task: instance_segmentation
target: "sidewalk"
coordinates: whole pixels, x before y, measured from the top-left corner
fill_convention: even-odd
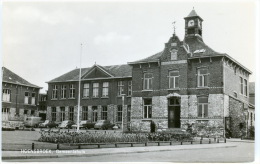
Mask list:
[[[231,138],[226,140],[228,141],[226,142],[241,142],[254,143],[255,141],[256,140],[252,140],[244,139],[242,140],[238,138]]]
[[[208,144],[186,145],[181,145],[161,146],[139,147],[135,147],[113,148],[109,148],[91,149],[87,149],[65,150],[58,150],[54,151],[48,150],[44,152],[37,151],[31,152],[31,150],[22,152],[23,151],[2,151],[2,160],[15,159],[26,159],[47,158],[58,158],[76,156],[80,156],[82,157],[106,155],[117,154],[139,153],[148,152],[169,151],[185,150],[190,149],[210,149],[221,148],[236,147],[236,143],[229,142],[229,143]]]

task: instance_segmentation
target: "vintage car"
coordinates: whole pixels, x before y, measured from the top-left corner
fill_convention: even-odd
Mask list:
[[[60,125],[57,127],[62,128],[64,128],[71,129],[73,124],[74,124],[74,122],[70,120],[65,120],[63,121],[62,121]]]
[[[87,120],[82,120],[79,122],[79,126],[80,130],[81,128],[85,128],[83,127],[87,125],[85,125],[87,122]],[[75,125],[72,125],[72,128],[77,128],[77,124],[73,124]]]
[[[45,122],[39,124],[39,127],[42,128],[54,128],[58,127],[58,124],[53,121],[47,120],[45,120]]]
[[[38,127],[39,124],[43,122],[41,119],[41,117],[27,117],[25,121],[24,122],[24,126],[27,127]]]
[[[114,124],[110,123],[110,121],[106,120],[98,120],[98,122],[94,125],[94,129],[101,129],[105,130],[109,129],[113,129]]]
[[[11,123],[7,121],[5,122],[4,120],[2,123],[2,131],[14,131],[15,129],[15,127],[11,125]]]

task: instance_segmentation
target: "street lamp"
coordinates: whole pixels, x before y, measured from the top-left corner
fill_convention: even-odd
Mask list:
[[[122,98],[122,127],[121,125],[122,129],[122,133],[124,130],[123,131],[124,126],[123,128],[124,124],[124,104],[125,98],[125,94],[121,94]]]

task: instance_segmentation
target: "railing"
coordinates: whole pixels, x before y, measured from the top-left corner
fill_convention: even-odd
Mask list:
[[[84,147],[89,149],[90,147],[88,146],[92,146],[91,148],[101,148],[101,146],[106,146],[104,145],[111,147],[109,148],[113,147],[117,148],[118,147],[127,147],[124,145],[129,145],[132,147],[134,147],[134,145],[149,146],[158,146],[177,145],[186,145],[191,144],[189,145],[196,144],[211,144],[226,143],[226,138],[216,138],[212,139],[200,139],[199,141],[197,140],[184,140],[176,142],[177,141],[159,141],[141,142],[125,142],[107,143],[57,143],[53,145],[56,145],[56,150],[62,149],[61,148],[62,145],[65,146],[64,149],[72,148],[73,147],[77,147],[78,149],[82,149],[83,145]],[[42,144],[38,144],[32,143],[31,148],[33,151],[35,148],[40,149]],[[97,147],[92,147],[95,146]],[[106,147],[102,147],[104,148]],[[55,149],[54,147],[53,149]]]

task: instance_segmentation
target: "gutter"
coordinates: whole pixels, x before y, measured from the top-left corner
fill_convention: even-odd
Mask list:
[[[81,81],[85,81],[98,80],[114,79],[131,78],[133,77],[131,76],[126,76],[124,77],[114,77],[100,78],[95,78],[85,79],[81,79]],[[63,81],[50,81],[45,83],[57,83],[72,82],[77,82],[80,80],[67,80]]]

